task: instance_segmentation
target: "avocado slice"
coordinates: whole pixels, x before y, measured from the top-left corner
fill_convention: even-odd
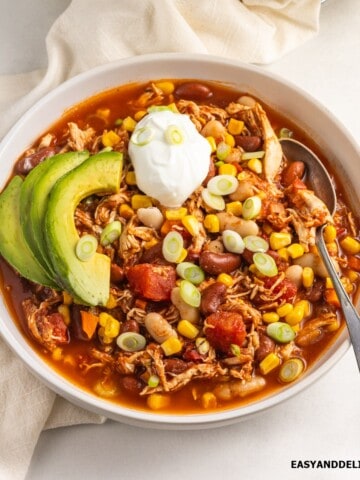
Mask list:
[[[58,154],[46,160],[46,168],[42,169],[39,175],[36,176],[36,181],[33,185],[30,195],[26,219],[24,219],[24,228],[30,241],[32,249],[37,258],[42,258],[48,270],[52,271],[52,265],[48,255],[48,251],[45,239],[43,226],[47,204],[49,194],[56,181],[71,170],[75,168],[89,157],[89,152],[83,151],[81,152],[69,152],[62,154]]]
[[[19,199],[23,181],[20,176],[15,176],[0,196],[0,253],[11,266],[21,275],[31,281],[53,288],[58,288],[56,284],[50,277],[35,257],[32,251],[25,240],[20,222],[20,208]]]
[[[115,152],[102,152],[87,159],[77,167],[60,178],[56,183],[50,193],[44,224],[45,237],[49,257],[60,284],[79,301],[85,304],[94,306],[99,305],[105,306],[108,302],[110,286],[110,271],[111,263],[110,258],[105,255],[96,253],[87,261],[82,261],[77,258],[75,251],[79,237],[74,220],[74,212],[79,202],[88,196],[100,193],[115,193],[119,190],[122,169],[123,157],[121,153]]]

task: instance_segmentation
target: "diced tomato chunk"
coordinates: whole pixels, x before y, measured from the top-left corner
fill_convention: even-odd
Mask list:
[[[280,298],[281,301],[289,302],[291,303],[294,299],[297,293],[298,288],[295,283],[285,277],[273,290],[273,293],[276,294],[283,290],[283,293]],[[271,289],[270,288],[278,279],[277,275],[276,277],[269,277],[264,280],[264,284],[265,288]]]
[[[170,300],[171,290],[175,287],[176,277],[176,273],[173,266],[143,263],[128,268],[126,274],[130,287],[134,292],[136,294],[150,300],[159,301]]]
[[[220,311],[209,315],[206,319],[204,332],[210,344],[217,350],[219,350],[224,353],[230,353],[232,344],[238,345],[240,347],[244,341],[246,336],[246,328],[241,314],[234,312]]]

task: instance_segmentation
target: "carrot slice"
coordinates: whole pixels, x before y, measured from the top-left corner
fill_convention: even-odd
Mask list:
[[[81,310],[80,313],[81,315],[82,329],[90,340],[93,336],[96,330],[97,324],[98,326],[99,316],[95,315],[90,312]]]

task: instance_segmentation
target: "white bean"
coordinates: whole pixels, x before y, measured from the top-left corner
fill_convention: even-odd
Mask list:
[[[200,312],[198,308],[192,306],[187,304],[181,297],[180,292],[180,287],[176,287],[172,289],[171,296],[171,300],[174,305],[179,311],[181,319],[185,319],[192,323],[198,323],[200,318]]]
[[[256,101],[253,97],[246,95],[242,95],[244,96],[239,97],[237,101],[237,103],[239,103],[245,106],[252,107],[250,108],[255,107],[256,103]]]
[[[159,229],[163,223],[164,219],[164,218],[160,210],[156,207],[149,207],[147,208],[140,208],[137,210],[137,214],[139,219],[144,225],[152,228]]]
[[[217,216],[220,222],[220,231],[228,230],[232,230],[237,232],[243,237],[250,235],[258,235],[259,231],[259,228],[255,221],[251,220],[246,220],[226,212],[218,212]]]
[[[303,267],[311,267],[316,275],[320,277],[324,278],[328,277],[328,272],[320,256],[315,254],[311,252],[309,252],[294,260],[294,263]],[[339,273],[339,267],[338,262],[334,259],[332,259],[335,268]]]
[[[243,201],[245,200],[256,193],[256,189],[253,183],[249,181],[243,180],[239,182],[238,187],[234,193],[230,194],[230,199],[233,201]]]
[[[147,330],[153,339],[159,343],[162,343],[171,337],[178,337],[176,332],[165,318],[161,315],[155,312],[151,312],[146,315],[144,320],[145,326]]]
[[[226,132],[226,128],[225,127],[220,121],[216,120],[209,120],[211,121],[207,122],[201,131],[201,134],[206,137],[211,136],[215,138],[216,139],[220,138],[224,138]]]
[[[285,272],[285,276],[290,280],[298,287],[302,286],[302,281],[303,267],[295,264],[288,267]]]
[[[238,397],[246,397],[246,396],[261,390],[265,387],[266,383],[265,378],[258,376],[254,376],[250,381],[244,382],[241,380],[236,380],[228,382],[221,383],[215,387],[213,392],[217,398],[221,400],[226,401],[234,399]]]

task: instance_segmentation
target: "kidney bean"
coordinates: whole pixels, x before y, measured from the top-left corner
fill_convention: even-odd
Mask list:
[[[164,317],[158,313],[152,312],[146,315],[144,320],[145,326],[148,332],[155,341],[159,343],[162,343],[171,337],[177,337],[176,331]]]
[[[257,350],[256,351],[256,359],[259,363],[260,362],[270,353],[274,352],[275,348],[275,342],[269,337],[263,333],[260,333],[259,338],[259,346]]]
[[[139,260],[139,263],[145,263],[154,264],[152,263],[160,264],[164,264],[164,265],[169,263],[164,258],[162,252],[162,242],[159,242],[154,245],[148,249],[144,250]]]
[[[319,301],[322,297],[325,289],[325,285],[324,281],[316,278],[311,288],[307,289],[304,295],[307,300],[313,303],[315,303]]]
[[[30,155],[24,157],[17,161],[15,169],[17,173],[26,174],[42,161],[56,154],[56,147],[51,146],[49,147],[45,147],[34,153]]]
[[[176,97],[181,98],[188,100],[200,101],[208,99],[212,97],[213,93],[208,86],[198,82],[186,82],[176,87],[174,93]]]
[[[144,386],[142,381],[133,376],[127,375],[129,376],[125,376],[121,377],[119,382],[122,389],[131,394],[135,395],[139,395]]]
[[[218,275],[221,273],[229,273],[239,267],[241,263],[241,259],[239,255],[231,253],[216,253],[208,251],[203,251],[199,258],[199,263],[202,269],[211,275]]]
[[[217,311],[219,306],[224,302],[225,296],[227,288],[222,282],[216,282],[211,284],[202,291],[200,310],[203,315],[207,316]]]
[[[112,263],[111,266],[111,281],[114,282],[119,282],[123,280],[124,278],[124,271],[122,267],[114,263]]]
[[[70,327],[71,336],[74,338],[85,341],[89,341],[90,340],[87,335],[83,330],[82,327],[81,314],[80,312],[82,307],[81,306],[76,304],[72,304],[70,308],[71,323],[70,324],[69,329]]]
[[[139,324],[133,319],[129,319],[131,320],[126,320],[121,326],[121,333],[130,332],[140,333],[138,332],[140,331]]]
[[[176,374],[180,374],[184,372],[187,368],[188,366],[186,362],[180,359],[174,358],[170,358],[172,359],[166,359],[163,361],[166,374],[167,373]]]
[[[210,162],[209,169],[208,173],[205,179],[202,183],[203,186],[206,186],[209,180],[215,176],[216,172],[216,168],[214,162],[211,160]]]
[[[282,173],[282,183],[286,186],[290,186],[295,180],[300,179],[303,177],[305,170],[305,166],[304,162],[300,161],[294,161],[287,166]]]
[[[257,136],[240,135],[236,135],[234,136],[236,145],[241,147],[247,152],[253,152],[259,150],[262,144],[262,140],[261,137]]]

